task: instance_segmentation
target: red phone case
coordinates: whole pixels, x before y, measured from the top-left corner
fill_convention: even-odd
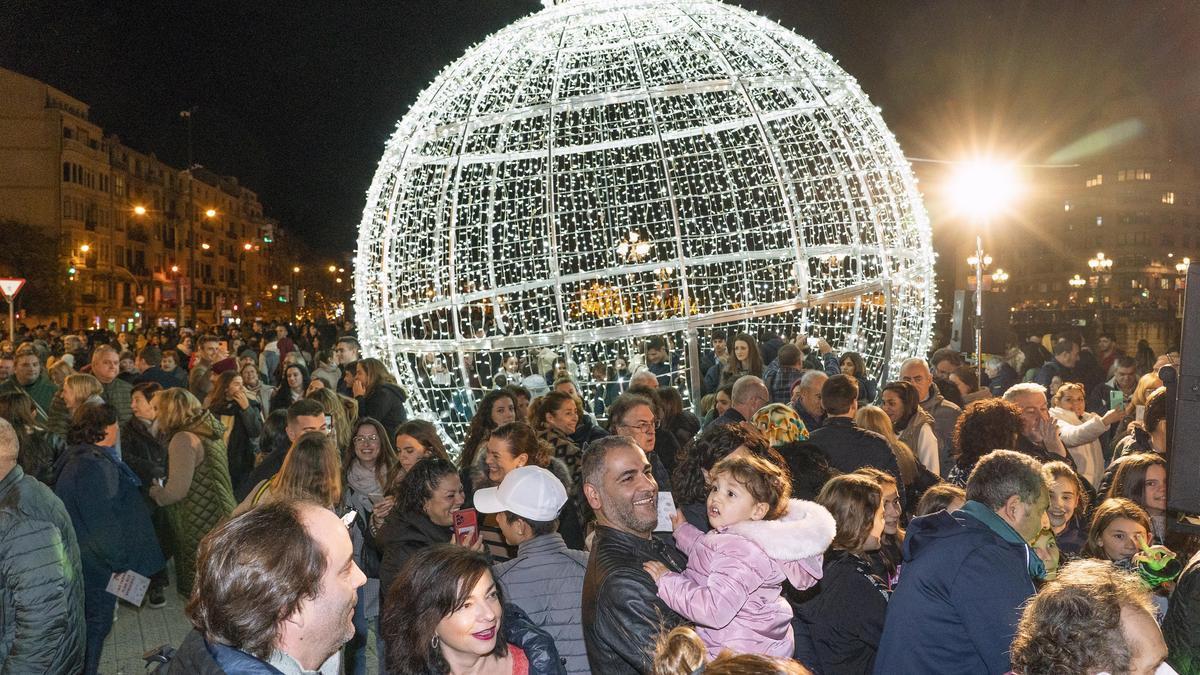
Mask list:
[[[473,509],[463,509],[452,512],[454,526],[455,540],[460,544],[468,542],[474,537],[478,528],[477,519],[477,512]]]

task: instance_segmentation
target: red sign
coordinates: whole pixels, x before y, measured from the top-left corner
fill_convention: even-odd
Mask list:
[[[22,278],[0,278],[0,291],[4,296],[6,300],[11,301],[18,293],[24,285],[26,280]]]

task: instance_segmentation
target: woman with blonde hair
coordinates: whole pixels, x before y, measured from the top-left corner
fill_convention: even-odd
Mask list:
[[[68,411],[72,413],[84,402],[90,399],[102,397],[103,387],[97,378],[90,374],[84,373],[75,373],[65,378],[62,393],[63,401],[66,405]]]
[[[74,412],[85,402],[91,400],[102,402],[103,387],[97,378],[90,374],[84,373],[74,373],[65,378],[61,390],[56,394],[49,411],[46,426],[50,431],[65,438]]]
[[[55,385],[61,389],[67,377],[75,372],[71,364],[65,356],[57,358],[51,357],[48,363],[47,370],[47,374]]]
[[[149,496],[160,506],[165,507],[175,536],[175,559],[179,593],[186,598],[190,595],[194,579],[197,550],[200,540],[233,510],[235,505],[228,467],[223,425],[188,391],[181,388],[172,388],[156,393],[152,402],[156,410],[159,433],[167,447],[169,471],[165,485],[149,487]]]
[[[326,414],[330,416],[332,423],[331,433],[336,442],[336,446],[339,451],[343,452],[350,448],[352,438],[354,431],[352,427],[352,420],[347,414],[346,408],[342,403],[342,397],[329,389],[325,388],[319,388],[308,393],[305,398],[319,402]]]
[[[338,451],[331,436],[319,431],[311,431],[303,434],[294,441],[279,472],[272,478],[259,482],[243,502],[233,511],[232,516],[236,517],[260,504],[283,500],[300,499],[316,502],[332,510],[341,504],[344,487],[341,460]]]
[[[903,481],[906,487],[912,485],[918,474],[918,462],[913,451],[895,432],[890,418],[883,409],[873,405],[859,407],[855,417],[855,425],[884,436],[897,461]]]

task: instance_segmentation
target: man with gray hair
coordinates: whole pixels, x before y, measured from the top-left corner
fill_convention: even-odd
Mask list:
[[[644,368],[637,371],[631,378],[629,383],[629,387],[640,386],[652,389],[657,389],[659,382],[654,373]]]
[[[622,436],[610,436],[591,442],[584,457],[582,469],[583,493],[597,517],[593,546],[584,579],[582,619],[587,656],[592,672],[620,675],[651,672],[653,664],[651,655],[659,630],[667,631],[685,621],[659,599],[655,582],[643,568],[643,563],[654,560],[680,573],[686,566],[687,557],[672,545],[652,536],[657,522],[658,485],[653,478],[651,466],[645,454],[632,439]]]
[[[953,513],[941,511],[912,520],[905,536],[902,580],[891,597],[875,663],[875,673],[1003,673],[1011,671],[1009,650],[1024,603],[1035,593],[1033,579],[1046,575],[1044,565],[1028,544],[1038,535],[1049,500],[1047,481],[1038,462],[1020,453],[998,449],[980,459],[967,481],[965,506]]]
[[[0,673],[73,673],[83,669],[85,634],[81,561],[74,527],[63,503],[47,486],[25,473],[17,463],[19,442],[13,427],[0,417],[0,580]]]
[[[746,375],[737,379],[733,386],[731,394],[731,403],[724,413],[713,420],[712,425],[735,424],[749,421],[758,410],[771,402],[770,392],[761,378],[750,375]]]
[[[961,409],[953,403],[944,399],[934,384],[932,374],[927,363],[922,359],[913,357],[902,362],[899,373],[902,380],[910,383],[917,389],[920,406],[934,419],[934,431],[938,442],[939,454],[939,465],[944,479],[955,464],[953,459],[954,451],[953,434]]]
[[[1013,385],[1002,397],[1017,406],[1021,411],[1022,430],[1015,449],[1019,452],[1026,454],[1043,463],[1056,460],[1066,462],[1074,468],[1074,463],[1060,437],[1057,422],[1050,416],[1047,403],[1046,390],[1042,385],[1030,382]]]
[[[823,425],[826,416],[821,393],[823,385],[828,378],[827,374],[820,370],[807,370],[794,388],[795,393],[792,405],[801,418],[810,433]]]

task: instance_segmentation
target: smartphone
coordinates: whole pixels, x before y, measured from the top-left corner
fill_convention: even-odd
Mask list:
[[[330,414],[325,414],[325,427],[327,435],[334,435],[334,430],[333,419]]]
[[[1115,410],[1124,407],[1124,393],[1120,390],[1111,390],[1109,397],[1109,410]]]
[[[478,517],[475,509],[460,509],[452,512],[455,541],[460,544],[467,544],[473,539],[478,529],[477,521]]]
[[[806,341],[807,345],[809,349],[816,349],[819,343],[818,338],[808,337]]]

